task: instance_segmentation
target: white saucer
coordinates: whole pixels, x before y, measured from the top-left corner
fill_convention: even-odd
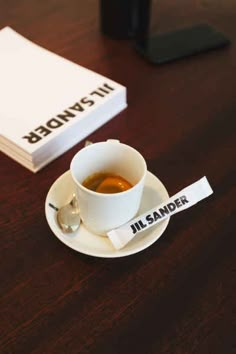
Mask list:
[[[127,256],[139,252],[154,243],[162,234],[165,230],[169,222],[169,218],[145,231],[140,233],[121,250],[115,250],[109,239],[92,233],[85,228],[82,223],[79,230],[72,234],[64,234],[59,227],[56,220],[56,211],[48,204],[50,203],[59,208],[69,202],[74,191],[75,186],[71,176],[70,171],[67,171],[56,180],[51,187],[47,195],[45,203],[45,212],[47,221],[52,231],[59,240],[69,247],[79,252],[87,255],[105,258],[111,258]],[[163,202],[169,198],[168,192],[160,180],[149,171],[146,178],[142,200],[139,212],[141,214]]]

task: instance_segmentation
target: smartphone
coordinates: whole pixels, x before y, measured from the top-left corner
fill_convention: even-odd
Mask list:
[[[136,50],[150,62],[156,64],[162,64],[186,57],[194,55],[211,50],[224,47],[230,44],[230,40],[222,33],[207,24],[200,24],[192,27],[185,28],[170,32],[162,33],[152,36],[148,36],[145,38],[136,38],[135,45]]]

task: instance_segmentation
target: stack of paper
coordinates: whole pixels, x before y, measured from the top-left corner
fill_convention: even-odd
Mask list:
[[[126,88],[111,80],[69,61],[31,42],[8,27],[4,27],[0,32],[0,147],[3,152],[32,171],[37,171],[87,136],[92,132],[112,118],[127,106],[126,99]]]

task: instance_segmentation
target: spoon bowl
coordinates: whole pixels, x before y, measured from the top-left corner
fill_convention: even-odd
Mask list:
[[[77,198],[75,194],[72,195],[72,200],[66,205],[60,208],[57,213],[57,221],[60,227],[64,233],[72,233],[76,231],[80,226],[80,222],[81,222],[79,213],[78,202]]]

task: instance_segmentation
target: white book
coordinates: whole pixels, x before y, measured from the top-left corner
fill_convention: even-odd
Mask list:
[[[127,106],[125,87],[107,78],[70,61],[35,44],[8,27],[4,27],[0,32],[0,147],[2,151],[26,167],[35,172],[73,146],[116,115]]]

